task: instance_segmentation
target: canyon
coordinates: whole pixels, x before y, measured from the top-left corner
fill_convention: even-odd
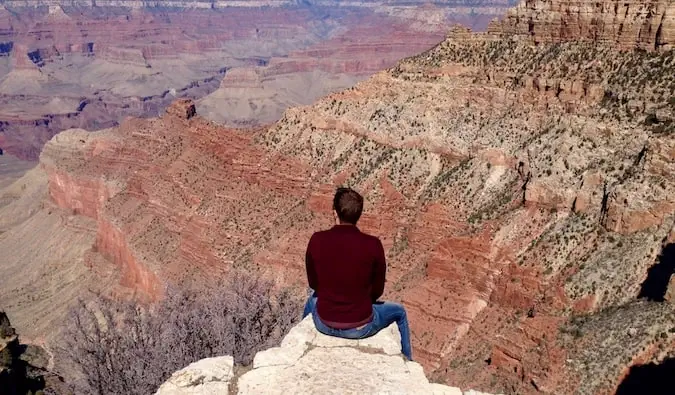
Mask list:
[[[272,274],[280,284],[304,290],[304,250],[312,232],[331,226],[331,199],[336,185],[350,185],[363,193],[367,206],[358,227],[382,238],[389,266],[384,298],[399,301],[408,309],[415,354],[431,381],[494,393],[614,393],[633,368],[661,363],[675,357],[675,315],[672,254],[675,237],[675,94],[674,3],[664,0],[629,1],[620,14],[618,1],[525,0],[481,33],[454,26],[440,44],[310,105],[288,108],[274,125],[240,129],[221,125],[201,115],[210,111],[208,101],[176,100],[157,118],[126,118],[117,126],[96,132],[73,128],[55,135],[42,149],[39,165],[0,191],[0,247],[5,275],[0,280],[0,298],[23,337],[45,344],[57,340],[53,327],[74,299],[92,290],[148,301],[161,297],[164,283],[205,284],[235,268]],[[254,85],[262,98],[265,87],[265,69],[226,74],[223,80],[241,90]],[[333,66],[313,59],[305,63],[330,73]],[[265,67],[283,69],[285,61],[270,61]]]
[[[429,6],[413,3],[369,2],[339,5],[329,1],[301,4],[295,2],[133,1],[0,1],[0,148],[19,159],[36,161],[45,142],[59,131],[75,127],[96,130],[114,126],[128,116],[141,117],[158,116],[171,101],[179,97],[199,99],[201,112],[212,120],[235,126],[259,125],[277,120],[285,108],[307,104],[330,92],[346,88],[402,58],[430,48],[442,39],[449,23],[460,23],[483,30],[491,19],[503,13],[510,3],[502,0],[473,2],[450,1]]]

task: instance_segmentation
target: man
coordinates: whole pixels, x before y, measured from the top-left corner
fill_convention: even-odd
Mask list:
[[[314,233],[309,242],[306,254],[306,268],[309,285],[314,291],[306,303],[303,318],[312,312],[314,323],[318,331],[330,336],[352,339],[360,339],[372,336],[396,321],[400,332],[402,353],[412,361],[409,329],[406,312],[401,304],[377,301],[384,291],[386,267],[384,250],[381,242],[378,238],[361,232],[356,225],[362,213],[363,207],[363,197],[351,188],[338,188],[333,200],[333,206],[336,225],[327,230]]]

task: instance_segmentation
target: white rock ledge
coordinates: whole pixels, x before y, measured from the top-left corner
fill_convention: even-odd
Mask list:
[[[393,324],[373,337],[361,340],[351,340],[335,338],[323,335],[314,328],[311,316],[308,316],[287,334],[280,346],[257,353],[254,359],[253,368],[238,378],[234,377],[232,356],[209,358],[196,362],[173,374],[169,380],[161,386],[155,395],[229,394],[228,387],[237,388],[237,394],[243,395],[264,394],[400,394],[463,395],[459,388],[429,383],[419,363],[407,361],[400,353],[400,336],[397,326]],[[472,390],[463,394],[480,394]]]
[[[230,382],[234,375],[234,364],[233,357],[229,356],[207,358],[193,363],[181,370],[174,373],[159,389],[156,393],[158,395],[185,395],[189,394],[200,395],[209,395],[228,394]]]

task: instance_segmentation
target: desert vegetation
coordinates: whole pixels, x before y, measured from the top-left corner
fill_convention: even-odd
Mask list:
[[[72,391],[79,394],[152,394],[174,372],[202,358],[232,354],[237,365],[250,365],[256,352],[277,345],[285,334],[300,318],[300,301],[287,289],[276,289],[271,280],[238,271],[216,286],[206,288],[168,289],[164,298],[156,304],[139,304],[130,301],[122,302],[99,296],[88,302],[82,300],[71,310],[63,344],[59,351],[60,357],[71,372]]]

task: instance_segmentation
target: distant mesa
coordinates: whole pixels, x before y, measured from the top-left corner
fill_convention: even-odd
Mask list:
[[[48,16],[49,18],[58,20],[69,19],[71,19],[70,18],[59,4],[51,4],[49,7]]]

